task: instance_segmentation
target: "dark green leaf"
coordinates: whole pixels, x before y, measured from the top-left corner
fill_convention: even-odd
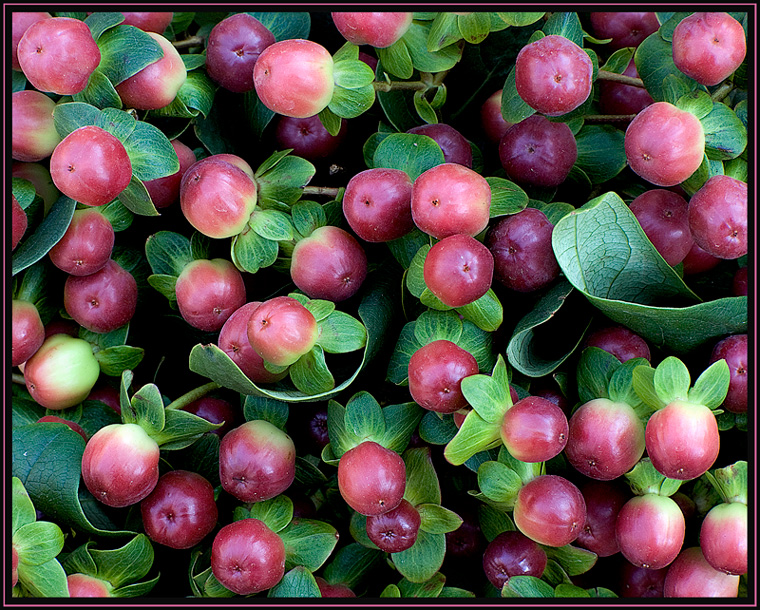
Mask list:
[[[391,450],[400,453],[405,450],[409,443],[412,434],[417,427],[425,411],[414,402],[408,402],[399,404],[389,405],[382,408],[386,423],[386,429],[384,435],[376,442]]]
[[[89,28],[91,32],[93,39],[97,42],[102,34],[107,30],[120,24],[124,21],[124,15],[119,12],[94,12],[87,17],[84,21]]]
[[[402,79],[408,79],[412,77],[414,70],[412,59],[409,49],[405,40],[402,38],[388,47],[376,49],[378,58],[382,65],[382,69],[393,75]]]
[[[491,287],[485,294],[471,304],[456,308],[456,311],[479,328],[485,331],[490,332],[496,331],[501,325],[503,321],[503,308],[498,298]]]
[[[286,569],[296,566],[303,566],[310,570],[317,570],[323,565],[334,549],[338,539],[338,532],[330,525],[321,521],[297,518],[293,520],[282,530],[278,532],[285,545],[286,559]]]
[[[99,363],[101,368],[101,372],[105,375],[119,377],[124,369],[134,369],[142,360],[145,352],[146,351],[142,348],[123,345],[110,347],[96,352],[95,356]]]
[[[344,418],[345,426],[361,441],[369,439],[376,440],[381,439],[386,431],[386,422],[384,414],[378,402],[367,391],[362,391],[351,397],[346,406]]]
[[[452,416],[441,416],[434,412],[426,412],[420,422],[419,431],[419,435],[426,443],[437,445],[445,445],[454,437],[458,429],[454,421]]]
[[[529,199],[527,194],[519,186],[512,182],[503,178],[493,177],[487,177],[487,181],[491,190],[491,202],[489,214],[491,218],[514,214],[518,213],[528,205]]]
[[[624,132],[611,126],[585,125],[576,136],[576,141],[578,152],[576,166],[584,171],[593,184],[599,184],[610,180],[619,174],[626,166],[627,162],[624,147]]]
[[[148,216],[158,216],[159,212],[157,211],[143,182],[133,175],[131,180],[127,187],[119,194],[118,199],[125,207],[137,215]]]
[[[119,530],[102,511],[100,507],[90,503],[85,514],[80,495],[81,462],[84,449],[84,439],[65,424],[51,423],[40,423],[15,429],[12,434],[13,476],[18,477],[25,487],[36,508],[58,523],[66,524],[88,533],[104,536],[113,535],[129,535],[129,531]],[[101,529],[103,525],[110,525],[108,530]],[[83,489],[82,494],[90,495]]]
[[[53,206],[38,228],[17,247],[12,259],[12,272],[14,276],[43,258],[50,250],[64,235],[71,221],[76,205],[75,200],[62,195]]]
[[[392,554],[391,559],[400,574],[410,581],[416,583],[422,583],[431,579],[434,575],[441,568],[445,554],[445,534],[433,534],[420,530],[415,544],[410,548],[404,551]]]
[[[372,573],[383,564],[385,559],[385,554],[377,549],[369,549],[357,543],[351,543],[338,550],[323,572],[323,576],[328,583],[335,584],[343,584],[354,590],[374,574]]]
[[[22,72],[15,70],[11,70],[11,93],[14,93],[25,90],[27,84],[27,80],[25,76]]]
[[[478,481],[478,486],[484,495],[496,502],[503,503],[507,505],[514,505],[518,492],[522,488],[523,483],[519,475],[513,470],[503,463],[495,461],[486,461],[479,468],[477,473]]]
[[[281,159],[270,169],[266,171],[257,170],[256,179],[259,189],[258,202],[260,206],[265,208],[273,204],[283,203],[290,206],[300,199],[304,187],[309,183],[316,172],[314,165],[303,158],[290,155]]]
[[[177,154],[168,138],[156,127],[143,121],[137,121],[130,135],[123,141],[132,165],[133,175],[143,181],[148,181],[174,174],[180,170]]]
[[[597,555],[589,550],[571,545],[566,545],[561,547],[552,547],[542,546],[547,555],[547,557],[557,562],[565,571],[570,576],[577,576],[588,572],[596,563],[597,559]]]
[[[533,576],[518,575],[510,577],[503,587],[501,593],[502,597],[519,598],[554,598],[554,590],[549,584],[544,582],[538,578]]]
[[[169,231],[160,231],[147,237],[145,248],[146,256],[154,274],[175,276],[179,276],[187,264],[194,260],[190,242],[186,237],[178,233]]]
[[[417,71],[434,73],[449,70],[458,63],[462,55],[462,48],[458,45],[450,45],[440,50],[433,52],[428,51],[427,42],[432,24],[414,21],[402,38],[408,49],[414,67]]]
[[[275,40],[278,41],[289,39],[305,39],[309,37],[311,22],[311,15],[307,12],[294,12],[287,11],[283,12],[250,12],[249,14],[259,20],[275,36]]]
[[[123,106],[122,101],[113,85],[106,75],[101,70],[97,69],[90,75],[86,88],[72,97],[75,102],[83,102],[94,106],[101,109],[111,107],[119,109]]]
[[[293,518],[293,502],[286,496],[280,495],[273,498],[260,502],[256,502],[251,506],[250,513],[251,518],[258,519],[263,522],[274,532],[278,532],[287,526]]]
[[[430,137],[416,134],[399,133],[390,135],[382,140],[375,151],[373,162],[374,167],[397,169],[407,172],[413,182],[421,174],[427,170],[444,162],[443,153],[437,143]]]
[[[259,98],[254,89],[243,94],[243,101],[245,112],[249,126],[257,137],[261,138],[264,131],[276,114],[262,103]]]
[[[597,347],[588,347],[582,351],[576,370],[579,400],[584,403],[597,398],[609,398],[608,385],[614,373],[620,366],[620,361],[612,354]]]
[[[564,354],[554,358],[548,358],[542,355],[542,348],[547,349],[536,342],[534,330],[539,326],[552,320],[573,291],[573,287],[566,281],[562,280],[554,285],[538,302],[532,311],[524,316],[517,324],[507,347],[507,356],[510,364],[517,370],[530,377],[541,377],[549,374],[558,368],[575,350],[582,340],[591,320],[590,313],[575,321],[573,335],[576,340]],[[555,354],[556,350],[552,349],[550,353]]]
[[[252,396],[245,396],[243,410],[246,421],[260,420],[264,420],[284,430],[289,416],[289,407],[287,403],[282,401],[262,396]]]
[[[637,48],[634,58],[636,69],[639,76],[643,81],[647,91],[655,101],[669,101],[674,104],[684,93],[697,89],[699,85],[676,68],[672,56],[672,45],[664,40],[659,33],[655,32],[645,39]],[[671,96],[676,99],[668,99],[668,82],[672,88],[674,83],[679,83],[678,93],[671,92]]]
[[[314,395],[321,394],[331,391],[335,386],[335,381],[333,376],[326,365],[324,351],[319,345],[315,345],[310,352],[304,355],[289,368],[289,374],[291,380],[297,389],[307,395]]]
[[[572,41],[577,45],[582,47],[583,43],[583,29],[577,12],[554,12],[549,18],[543,26],[542,31],[547,35],[557,35],[562,36]]]
[[[302,566],[297,566],[285,574],[280,582],[269,590],[267,597],[272,598],[317,598],[321,597],[320,589],[314,577],[308,569]]]
[[[712,160],[729,160],[738,157],[745,149],[747,145],[747,133],[744,125],[735,112],[723,103],[714,102],[711,112],[701,119],[702,126],[705,132],[705,148],[708,158]]]
[[[325,212],[322,206],[315,201],[302,200],[295,203],[291,209],[291,215],[293,224],[298,233],[305,237],[309,235],[316,229],[327,224],[327,220]]]
[[[134,26],[128,25],[120,25],[104,32],[97,42],[101,52],[101,59],[99,68],[113,84],[117,85],[134,75],[149,65],[163,58],[163,51],[158,43],[145,32]]]
[[[430,448],[422,447],[405,450],[402,456],[406,465],[406,486],[403,497],[414,506],[422,504],[441,504],[441,488],[431,458]]]
[[[512,124],[515,124],[534,114],[535,110],[524,101],[519,95],[516,88],[515,73],[514,67],[507,76],[506,81],[503,86],[503,90],[501,98],[502,103],[501,112],[504,120]]]

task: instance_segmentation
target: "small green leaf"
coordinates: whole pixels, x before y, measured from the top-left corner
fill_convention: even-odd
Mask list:
[[[737,117],[736,113],[723,103],[714,102],[711,111],[701,121],[705,134],[705,151],[710,160],[728,160],[736,158],[747,148],[747,131],[741,120]]]
[[[345,119],[349,119],[358,117],[371,108],[375,100],[375,91],[373,85],[368,85],[358,88],[347,89],[342,87],[336,86],[333,92],[333,96],[328,106],[329,109],[338,116]]]
[[[661,401],[667,404],[675,400],[686,400],[691,382],[689,371],[685,364],[675,356],[668,356],[656,367],[654,377],[654,389]]]
[[[309,235],[316,229],[327,224],[327,220],[325,212],[322,206],[316,202],[307,200],[302,200],[295,203],[291,209],[291,215],[293,224],[298,233],[305,237]]]
[[[441,488],[431,458],[430,447],[406,449],[402,456],[406,466],[406,486],[403,497],[414,506],[422,504],[441,504]]]
[[[586,174],[593,184],[601,184],[617,176],[628,165],[624,147],[624,132],[609,125],[585,125],[576,135],[577,157],[576,166]]]
[[[501,108],[501,112],[504,120],[512,124],[518,123],[526,118],[533,115],[536,111],[523,100],[519,95],[517,91],[515,77],[515,70],[513,67],[508,75],[504,85],[501,99],[502,103]]]
[[[510,531],[516,531],[516,527],[508,514],[487,504],[482,504],[477,507],[478,515],[478,521],[482,532],[486,539],[490,542],[503,532]]]
[[[284,430],[289,416],[289,407],[287,402],[261,396],[246,396],[243,407],[243,413],[246,421],[263,420],[268,422]]]
[[[132,25],[120,25],[104,32],[97,41],[101,54],[101,59],[99,67],[113,84],[117,85],[134,75],[149,65],[163,58],[164,54],[159,44],[145,32]]]
[[[543,12],[498,12],[497,15],[506,23],[511,26],[521,27],[533,24],[542,18],[546,14]]]
[[[412,259],[406,274],[405,284],[410,293],[419,299],[427,288],[424,281],[424,262],[428,253],[431,248],[430,244],[426,243],[420,247]]]
[[[271,266],[276,262],[279,249],[278,242],[267,239],[259,235],[251,229],[246,228],[243,232],[233,238],[231,245],[231,259],[237,268],[248,273],[256,273],[259,269]]]
[[[268,590],[267,598],[321,598],[320,590],[312,573],[306,568],[302,566],[296,566],[285,574],[279,583]]]
[[[402,552],[390,554],[391,560],[396,568],[405,578],[414,583],[422,583],[430,580],[442,566],[445,554],[445,534],[433,534],[420,530],[415,544],[410,548]]]
[[[502,588],[501,597],[518,598],[554,598],[554,589],[547,583],[534,576],[517,575],[509,578]]]
[[[554,547],[542,546],[549,559],[556,561],[569,576],[577,576],[586,573],[596,564],[598,556],[589,550],[571,545],[567,545],[560,547]]]
[[[483,374],[476,374],[464,378],[461,382],[461,390],[468,402],[481,418],[492,424],[500,424],[506,412],[511,405],[508,386],[504,386],[491,376]]]
[[[96,108],[103,109],[110,107],[121,109],[123,105],[121,98],[111,82],[105,74],[97,68],[89,77],[86,88],[72,97],[73,101],[78,102],[83,102],[95,106]]]
[[[118,199],[125,207],[137,215],[148,216],[158,216],[159,212],[157,211],[143,182],[133,175],[130,182],[126,188],[119,194]]]
[[[143,121],[137,121],[131,134],[123,141],[132,165],[133,175],[142,181],[148,181],[172,175],[179,171],[179,161],[176,153],[169,139],[156,127]]]
[[[289,524],[293,517],[293,503],[287,496],[279,495],[268,500],[253,503],[250,509],[250,517],[262,521],[270,529],[275,532],[279,532]]]
[[[151,433],[151,437],[157,442],[163,451],[184,449],[194,443],[205,434],[221,427],[223,423],[215,424],[190,412],[178,409],[165,409],[164,414],[164,424],[160,431]]]
[[[334,527],[325,522],[308,519],[297,518],[292,520],[286,527],[278,532],[285,546],[285,552],[286,570],[296,566],[302,566],[310,570],[314,571],[320,568],[331,554],[336,545],[338,538],[338,533]]]
[[[135,418],[135,422],[139,425],[151,436],[162,431],[165,423],[165,417],[164,404],[160,391],[156,385],[151,383],[143,386],[133,395],[130,401],[132,411]]]
[[[610,398],[608,388],[611,379],[614,373],[620,366],[620,361],[612,354],[598,347],[588,347],[582,351],[576,370],[576,375],[578,386],[578,396],[582,403],[598,398]]]
[[[491,30],[491,19],[489,13],[477,12],[471,12],[457,16],[458,27],[462,37],[465,41],[471,44],[479,44],[486,39]]]
[[[12,519],[11,534],[15,534],[17,530],[24,526],[34,523],[37,517],[35,508],[23,484],[19,478],[14,476],[12,479]]]
[[[427,41],[427,48],[431,53],[439,50],[462,39],[462,34],[459,27],[457,14],[448,12],[438,12],[431,25]]]
[[[635,367],[632,374],[633,389],[637,395],[646,405],[655,410],[662,408],[667,404],[660,397],[655,388],[655,369],[647,364]]]
[[[421,304],[437,311],[448,311],[453,309],[452,307],[443,303],[427,286],[420,296],[420,300]]]
[[[556,587],[554,597],[561,598],[590,598],[591,596],[589,592],[576,585],[562,583]]]
[[[415,91],[413,95],[414,106],[418,115],[425,123],[430,124],[438,123],[438,117],[434,109],[431,104],[425,96],[425,92],[421,91]]]
[[[420,423],[418,432],[422,440],[430,444],[439,445],[445,445],[454,437],[458,429],[451,415],[447,416],[430,411],[425,413]]]
[[[446,340],[453,343],[457,343],[462,334],[463,325],[459,317],[453,312],[426,311],[421,314],[414,325],[414,334],[417,342],[422,346],[437,340]]]
[[[310,395],[314,395],[326,392],[332,390],[335,386],[335,381],[326,364],[324,352],[323,348],[316,344],[310,351],[299,358],[289,369],[290,378],[296,388],[305,394]]]
[[[463,464],[474,455],[484,450],[501,444],[500,433],[501,424],[488,422],[484,419],[473,409],[466,417],[455,437],[445,446],[444,455],[448,462],[456,466]]]
[[[61,565],[57,560],[54,559],[39,565],[30,565],[23,563],[19,563],[18,570],[19,583],[28,593],[28,597],[47,598],[60,598],[69,596],[67,576]]]
[[[312,163],[302,158],[288,155],[276,161],[273,166],[265,171],[261,167],[256,170],[256,181],[259,189],[258,196],[258,203],[263,208],[275,207],[279,204],[290,206],[300,199],[303,193],[303,189],[311,180],[316,172],[316,169]]]
[[[444,163],[443,153],[439,145],[431,138],[425,135],[402,133],[390,134],[380,142],[374,154],[373,161],[373,166],[383,168],[398,169],[406,172],[413,181],[428,169]]]
[[[635,49],[634,47],[623,47],[615,51],[608,57],[606,62],[600,69],[618,74],[622,74],[632,60]]]
[[[377,401],[367,391],[362,391],[351,397],[345,408],[344,422],[346,427],[361,441],[371,439],[376,441],[386,433],[386,422],[383,411]]]
[[[412,77],[414,69],[410,52],[406,41],[402,38],[386,48],[377,48],[376,53],[381,64],[383,70],[401,79],[408,79]]]
[[[122,345],[105,348],[99,351],[95,355],[103,374],[109,376],[120,377],[124,369],[133,369],[142,361],[145,351],[143,348]]]
[[[521,211],[528,205],[529,199],[524,190],[514,183],[504,178],[492,177],[485,178],[491,190],[490,218],[493,218],[508,215],[515,214]]]
[[[190,240],[181,234],[169,231],[160,231],[149,236],[146,240],[145,250],[147,259],[154,274],[167,275],[178,277],[182,272],[186,265],[193,262],[194,258],[191,247]]]
[[[398,453],[404,451],[410,442],[411,436],[417,427],[425,411],[414,402],[408,402],[399,404],[389,405],[382,408],[386,423],[386,429],[384,435],[376,441],[383,446]]]
[[[703,405],[711,409],[719,407],[724,401],[729,389],[730,381],[730,371],[727,363],[725,359],[721,359],[709,366],[698,378],[688,393],[688,401],[695,404]]]
[[[455,309],[458,313],[481,329],[488,332],[494,332],[500,327],[503,321],[503,308],[501,303],[492,288],[490,288],[484,295],[473,302],[464,306]]]
[[[333,557],[329,564],[324,567],[323,576],[327,582],[344,584],[355,591],[360,585],[368,579],[372,578],[375,570],[385,563],[385,553],[377,549],[369,549],[357,543],[349,543],[338,550]]]
[[[347,89],[357,89],[371,85],[375,77],[374,73],[368,64],[358,59],[341,59],[335,61],[333,71],[333,77],[336,85]]]
[[[443,534],[454,531],[459,528],[463,521],[461,517],[452,511],[436,504],[429,503],[421,504],[416,507],[420,514],[421,520],[420,528],[428,533],[437,534]]]
[[[327,353],[345,353],[361,349],[366,345],[367,337],[367,330],[360,321],[346,313],[339,311],[334,311],[318,322],[318,335],[317,343]]]
[[[547,35],[557,35],[565,37],[577,45],[582,47],[583,43],[583,31],[580,19],[577,12],[553,12],[542,28],[543,33]]]
[[[438,597],[444,587],[446,577],[438,571],[431,578],[423,582],[418,583],[414,583],[405,578],[400,581],[398,586],[403,598],[433,598]]]
[[[64,235],[70,224],[77,203],[69,197],[61,196],[53,205],[50,211],[36,230],[19,245],[12,256],[12,277],[43,258]]]
[[[406,45],[414,68],[421,72],[427,72],[434,73],[449,70],[459,62],[462,56],[463,48],[458,45],[450,45],[434,52],[430,52],[427,47],[427,42],[432,24],[420,21],[414,21],[402,38]]]
[[[503,463],[496,461],[486,461],[479,468],[477,474],[478,482],[478,486],[484,495],[496,502],[503,503],[509,505],[514,505],[518,492],[522,488],[523,483],[519,475],[513,470]]]
[[[60,137],[64,138],[77,129],[86,126],[95,125],[100,121],[101,111],[93,105],[82,102],[67,102],[57,104],[53,111],[54,126]]]
[[[259,235],[265,239],[276,241],[285,241],[292,240],[294,236],[293,232],[294,228],[289,215],[277,210],[255,210],[251,216],[248,223],[251,228]]]
[[[400,590],[398,586],[394,584],[388,584],[383,590],[380,595],[380,598],[401,598],[402,596]]]
[[[64,537],[60,527],[53,523],[45,521],[38,521],[20,527],[13,535],[13,546],[18,553],[19,562],[33,566],[37,566],[56,558],[63,548]]]
[[[680,109],[695,115],[700,120],[707,116],[713,109],[713,102],[708,92],[697,90],[689,93],[679,98],[675,105]]]

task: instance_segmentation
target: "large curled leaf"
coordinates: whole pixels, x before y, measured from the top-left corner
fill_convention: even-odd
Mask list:
[[[101,536],[126,535],[132,533],[127,530],[121,530],[113,523],[83,486],[80,491],[81,463],[85,440],[65,424],[55,423],[36,423],[15,429],[12,435],[13,475],[19,478],[26,488],[36,508],[58,522],[67,524],[81,531]]]
[[[64,235],[71,221],[77,203],[69,197],[61,196],[53,206],[48,214],[33,234],[25,238],[13,254],[12,265],[12,275],[15,275],[43,258]]]
[[[687,304],[699,299],[686,285],[676,271],[665,262],[647,238],[630,210],[616,193],[606,193],[561,219],[554,229],[552,243],[559,264],[569,282],[610,319],[628,327],[656,346],[684,353],[718,336],[746,332],[747,324],[747,297],[727,297],[692,305]]]
[[[367,330],[367,340],[361,361],[351,376],[331,389],[312,395],[284,386],[274,386],[262,387],[255,384],[246,376],[224,351],[214,344],[197,345],[191,350],[189,366],[192,371],[209,378],[222,386],[247,395],[258,395],[288,402],[312,402],[328,399],[338,394],[352,383],[363,369],[372,359],[382,343],[392,318],[395,304],[390,281],[387,277],[377,276],[366,283],[367,289],[357,311]]]

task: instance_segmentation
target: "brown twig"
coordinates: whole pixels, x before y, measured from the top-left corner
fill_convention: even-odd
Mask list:
[[[598,80],[604,80],[638,87],[645,88],[643,81],[639,78],[631,77],[604,70],[599,70],[597,77]]]

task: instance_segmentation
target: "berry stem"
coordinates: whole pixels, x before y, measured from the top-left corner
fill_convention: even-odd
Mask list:
[[[423,81],[392,81],[388,82],[376,81],[372,83],[375,91],[382,92],[387,92],[396,90],[419,91],[425,91],[431,86]]]
[[[733,89],[733,84],[729,82],[725,82],[711,95],[711,99],[715,102],[719,102],[726,98]]]
[[[210,382],[186,393],[175,400],[165,407],[167,410],[172,409],[181,409],[209,393],[210,392],[221,387],[220,385],[215,382]]]
[[[635,118],[636,114],[632,114],[628,115],[587,115],[583,117],[584,121],[589,122],[599,123],[616,122],[630,122]]]
[[[631,77],[604,70],[598,70],[597,80],[605,80],[643,88],[646,88],[641,78]]]
[[[202,46],[204,42],[204,38],[200,36],[194,35],[182,40],[178,40],[173,42],[173,46],[177,49],[184,49],[198,46]]]
[[[340,193],[340,188],[334,187],[305,186],[303,189],[303,194],[306,195],[327,196],[336,199]]]
[[[21,374],[16,373],[12,374],[12,382],[18,384],[25,385],[25,379],[23,375]]]

